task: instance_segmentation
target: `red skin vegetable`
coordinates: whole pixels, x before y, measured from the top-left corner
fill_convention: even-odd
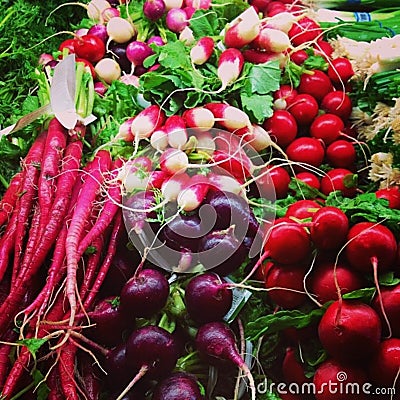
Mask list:
[[[9,219],[16,204],[19,194],[21,183],[23,179],[23,175],[22,172],[18,172],[11,180],[9,186],[5,192],[0,202],[0,226],[1,226],[8,222]]]
[[[77,390],[77,383],[76,379],[74,375],[75,371],[75,362],[77,347],[70,339],[62,348],[60,354],[60,358],[58,363],[59,377],[61,382],[62,390],[66,399],[73,400],[80,400]]]

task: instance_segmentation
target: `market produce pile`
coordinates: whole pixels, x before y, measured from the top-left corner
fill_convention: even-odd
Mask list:
[[[118,1],[92,0],[88,4],[66,3],[52,9],[47,18],[66,24],[26,51],[33,54],[38,46],[50,46],[37,60],[27,81],[33,89],[15,99],[2,85],[0,95],[11,99],[2,105],[0,149],[0,399],[164,399],[283,399],[363,399],[380,392],[379,399],[399,399],[400,349],[400,245],[400,10],[396,1],[376,1],[164,0]],[[16,9],[9,8],[0,26],[9,24]],[[0,58],[12,57],[13,42]],[[67,23],[62,14],[77,18]]]

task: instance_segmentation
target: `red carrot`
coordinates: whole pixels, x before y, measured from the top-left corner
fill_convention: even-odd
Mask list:
[[[12,345],[5,344],[1,344],[0,347],[0,393],[5,381],[9,370],[11,365],[10,353],[13,348]],[[3,340],[6,342],[13,342],[16,338],[16,331],[10,330]]]
[[[46,382],[47,385],[49,389],[49,393],[47,397],[48,400],[64,400],[64,396],[61,390],[58,374],[58,368],[54,367],[51,371]]]
[[[96,223],[81,241],[78,250],[78,254],[82,254],[95,239],[97,237],[103,233],[110,224],[119,208],[119,203],[120,205],[122,200],[121,187],[121,182],[117,178],[119,171],[123,164],[121,159],[114,160],[112,171],[110,175],[110,179],[111,183],[108,189],[107,196],[102,210]]]
[[[8,222],[10,216],[14,208],[20,193],[20,189],[23,178],[23,173],[19,171],[11,180],[9,186],[5,192],[0,202],[0,226],[1,226]]]
[[[58,363],[59,371],[59,375],[63,392],[66,399],[73,400],[79,400],[79,396],[77,392],[77,387],[76,380],[74,376],[75,366],[75,360],[77,348],[75,344],[69,341],[62,347],[60,354],[59,365]]]
[[[14,241],[17,223],[18,215],[17,209],[13,213],[9,223],[8,222],[7,228],[4,234],[0,239],[0,281],[2,280],[7,270],[11,253],[14,248]]]
[[[104,150],[100,150],[89,164],[88,168],[88,172],[82,187],[81,194],[79,198],[70,223],[67,236],[66,243],[67,272],[66,289],[66,295],[70,304],[71,313],[70,316],[70,325],[73,325],[77,305],[76,304],[76,279],[78,264],[80,257],[78,253],[78,249],[79,243],[82,237],[83,230],[97,196],[103,180],[105,171],[109,170],[111,160],[111,156],[109,152]]]
[[[47,131],[42,131],[34,142],[27,155],[23,163],[24,179],[21,186],[21,194],[18,200],[18,215],[14,248],[14,270],[19,270],[25,236],[27,228],[29,224],[29,219],[34,199],[37,193],[37,187],[39,175],[39,168],[42,160],[42,156],[47,135]]]

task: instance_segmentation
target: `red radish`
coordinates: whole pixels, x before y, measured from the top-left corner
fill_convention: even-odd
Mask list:
[[[185,189],[188,182],[189,182],[190,178],[186,173],[175,174],[163,182],[161,186],[161,191],[166,201],[171,202],[176,200],[181,192]]]
[[[321,102],[321,109],[329,113],[334,114],[340,117],[344,121],[348,120],[351,114],[352,110],[352,103],[348,95],[341,91],[334,91],[327,93],[324,97]]]
[[[100,60],[104,57],[106,49],[105,50],[105,45],[102,39],[94,35],[88,34],[81,37],[76,37],[74,45],[75,52],[78,57],[82,58],[94,63]]]
[[[348,241],[345,251],[346,256],[351,266],[357,270],[363,272],[371,272],[371,266],[379,267],[380,271],[386,271],[392,266],[396,258],[397,246],[397,242],[394,235],[386,226],[369,222],[359,222],[350,228],[347,239]]]
[[[345,242],[349,229],[349,221],[346,215],[338,208],[331,206],[324,206],[312,216],[312,224],[310,230],[311,239],[318,250],[326,251],[339,249]]]
[[[332,55],[333,51],[333,49],[330,43],[324,40],[317,40],[317,42],[313,45],[315,54],[318,55],[320,55],[326,59],[330,59]]]
[[[321,101],[326,95],[333,90],[333,87],[330,79],[327,74],[322,71],[318,70],[313,70],[312,73],[303,73],[300,79],[300,83],[297,89],[299,93],[303,93],[308,94],[314,97],[317,101]]]
[[[298,223],[285,218],[276,220],[274,224],[270,229],[268,233],[269,235],[265,244],[265,250],[273,260],[280,264],[295,264],[304,261],[311,253],[311,243],[309,235],[305,229]]]
[[[154,269],[143,269],[136,272],[133,277],[128,280],[121,291],[120,300],[120,310],[127,316],[132,316],[144,318],[149,318],[161,310],[165,305],[167,301],[169,293],[169,284],[164,274]],[[142,307],[145,302],[146,307]]]
[[[231,307],[233,299],[232,292],[221,279],[219,276],[213,273],[203,273],[192,278],[189,282],[185,289],[185,302],[187,310],[192,319],[199,323],[203,323],[221,320]]]
[[[394,388],[399,389],[399,382],[398,377],[400,369],[400,338],[391,338],[382,341],[376,354],[370,364],[369,373],[373,383],[381,387]]]
[[[182,149],[186,145],[188,138],[188,134],[186,130],[186,125],[185,120],[180,115],[174,115],[167,118],[164,124],[163,128],[167,134],[169,146],[176,149]]]
[[[168,148],[161,154],[160,159],[160,168],[164,171],[169,174],[183,174],[187,170],[189,163],[188,157],[186,153],[180,149]]]
[[[269,52],[253,49],[245,49],[242,53],[245,60],[251,63],[256,64],[263,64],[270,61],[278,61],[281,63],[280,64],[285,62],[286,58],[284,54],[282,53]]]
[[[384,188],[380,189],[375,192],[377,198],[384,199],[388,200],[389,204],[389,207],[395,209],[400,209],[400,190],[398,186],[391,186],[393,187]]]
[[[276,109],[285,109],[291,104],[292,104],[298,94],[297,90],[292,87],[293,86],[287,85],[281,85],[279,89],[273,93],[274,101],[275,99],[274,105]]]
[[[398,317],[400,310],[400,285],[394,285],[396,286],[385,287],[381,289],[381,293],[376,295],[372,303],[372,307],[373,307],[380,317],[382,322],[384,333],[388,334],[392,333],[394,337],[400,337],[400,321]],[[390,325],[390,333],[388,330],[386,318]],[[383,308],[385,315],[383,315],[382,308]]]
[[[302,65],[305,61],[309,57],[305,50],[298,50],[290,54],[290,60],[294,62],[294,63],[298,65]]]
[[[287,34],[281,30],[269,28],[270,27],[266,26],[261,28],[258,35],[254,40],[252,45],[256,48],[264,51],[276,53],[280,53],[285,51],[291,47],[291,43]]]
[[[193,175],[188,182],[185,189],[181,192],[179,194],[177,198],[177,204],[179,208],[186,212],[194,211],[199,207],[204,200],[206,196],[209,189],[209,181],[207,177],[203,175],[199,174],[200,175]]]
[[[319,167],[322,163],[324,158],[325,152],[324,148],[322,144],[318,139],[307,137],[301,137],[294,140],[286,149],[286,153],[288,157],[291,161],[308,164],[315,167]],[[299,169],[296,165],[296,169]]]
[[[249,44],[256,38],[259,33],[260,29],[260,20],[254,8],[255,7],[250,7],[243,16],[239,17],[239,21],[228,27],[224,35],[224,41],[225,45],[229,48],[235,48],[239,49]]]
[[[173,32],[178,33],[182,32],[184,28],[188,26],[188,21],[187,16],[184,10],[180,8],[172,8],[168,10],[166,17],[166,24],[168,28],[169,29]]]
[[[298,130],[296,120],[289,111],[283,110],[275,110],[272,116],[263,122],[263,127],[267,130],[270,135],[272,139],[275,139],[278,145],[283,148],[287,147],[292,141],[296,138]]]
[[[210,187],[215,188],[223,192],[229,191],[238,195],[242,193],[243,189],[239,182],[234,178],[230,176],[213,173],[209,173],[207,176],[209,181]]]
[[[288,33],[290,39],[294,47],[296,47],[306,43],[311,42],[319,38],[322,38],[322,31],[318,23],[311,19],[312,18],[304,17],[294,23]]]
[[[274,264],[268,271],[265,282],[265,286],[268,290],[268,295],[272,301],[280,307],[287,309],[294,309],[299,307],[306,301],[307,297],[304,292],[303,283],[305,273],[303,268],[296,265],[284,265]]]
[[[291,347],[287,347],[285,351],[285,355],[282,364],[282,370],[285,381],[290,384],[291,382],[301,385],[312,380],[305,376],[305,367],[302,362],[298,360],[295,348]]]
[[[230,154],[224,151],[220,150],[216,150],[213,155],[211,159],[211,163],[216,163],[218,166],[217,170],[222,169],[226,171],[239,181],[242,182],[247,178],[250,177],[253,170],[253,166],[250,159],[246,154]]]
[[[266,9],[266,13],[268,17],[272,17],[280,14],[287,11],[287,9],[285,5],[280,1],[272,1],[267,5]]]
[[[154,131],[162,126],[165,120],[165,114],[163,110],[157,105],[150,105],[138,114],[132,121],[130,129],[134,139],[136,138],[139,139],[148,138]]]
[[[329,301],[334,301],[338,300],[338,287],[339,285],[341,295],[361,288],[364,286],[363,280],[359,274],[352,269],[347,264],[341,263],[336,265],[332,262],[325,262],[320,265],[312,272],[310,286],[310,292],[315,295],[318,301],[322,304],[324,304]]]
[[[193,128],[197,129],[201,131],[207,131],[214,126],[215,121],[213,113],[209,110],[203,107],[197,107],[186,110],[183,114],[182,117],[185,123],[188,128]]]
[[[108,22],[106,26],[108,35],[110,40],[112,40],[117,43],[126,43],[130,41],[137,33],[136,29],[128,20],[121,17],[112,17]]]
[[[127,45],[126,50],[126,56],[133,66],[134,67],[142,66],[145,59],[155,53],[147,43],[141,41],[135,40],[137,41],[132,41]]]
[[[331,356],[339,361],[357,363],[365,361],[371,358],[378,349],[381,337],[381,323],[378,315],[371,307],[366,304],[356,301],[337,300],[328,307],[319,324],[318,331],[319,338],[323,346]]]
[[[310,127],[310,136],[320,139],[327,145],[328,145],[337,140],[342,133],[342,131],[344,128],[344,124],[341,118],[333,114],[326,113],[318,116],[315,118]]]
[[[95,24],[89,28],[87,33],[98,37],[105,43],[107,42],[108,36],[106,26],[102,24]]]
[[[244,59],[242,53],[238,50],[234,48],[229,48],[224,50],[219,57],[218,62],[217,75],[220,80],[222,84],[221,90],[223,90],[229,85],[236,81],[239,77],[242,71],[244,63]]]
[[[303,172],[297,173],[295,176],[295,178],[318,190],[320,189],[320,179],[314,174],[310,172],[305,171]]]
[[[317,115],[319,110],[318,104],[315,98],[308,94],[298,94],[293,100],[287,109],[294,117],[299,125],[307,125],[311,123]]]
[[[261,195],[263,195],[269,191],[271,180],[275,191],[276,198],[280,199],[286,197],[288,193],[289,188],[289,184],[291,179],[289,174],[285,168],[278,166],[269,166],[264,170],[260,170],[256,178],[257,187]]]
[[[367,400],[367,396],[364,392],[365,388],[370,388],[367,375],[361,366],[350,366],[333,359],[329,359],[318,366],[313,379],[316,393],[315,396],[316,400]],[[341,386],[344,390],[339,390]]]
[[[327,73],[332,82],[338,85],[342,85],[346,84],[349,79],[354,75],[353,67],[349,59],[342,57],[338,57],[330,61]]]
[[[316,201],[308,199],[302,199],[304,200],[299,200],[292,204],[288,207],[286,212],[285,217],[290,217],[298,219],[304,219],[313,217],[321,208],[321,205],[316,202]]]
[[[203,65],[211,56],[214,50],[215,45],[214,40],[210,37],[207,36],[200,38],[197,42],[192,48],[190,52],[190,57],[192,61],[195,65]]]
[[[327,147],[326,152],[326,157],[329,164],[336,168],[346,168],[348,169],[353,167],[356,160],[356,151],[353,144],[346,140],[340,139],[334,141]],[[399,195],[399,201],[400,197]],[[400,207],[400,201],[399,202]]]
[[[343,168],[335,168],[330,170],[322,177],[321,182],[321,192],[326,195],[334,191],[340,191],[346,197],[354,197],[357,192],[357,175],[347,169]]]
[[[195,341],[196,347],[201,356],[205,357],[211,364],[219,360],[224,360],[232,362],[235,365],[242,371],[248,380],[251,391],[252,400],[256,400],[256,393],[254,381],[249,368],[240,355],[235,340],[234,332],[225,324],[221,322],[209,322],[200,327],[196,335]]]
[[[239,129],[247,127],[251,127],[251,124],[249,118],[246,113],[239,109],[228,104],[222,103],[208,103],[203,106],[212,112],[218,124],[232,132]]]
[[[152,21],[156,21],[160,19],[163,15],[166,9],[166,8],[165,4],[163,0],[146,0],[143,5],[143,12],[146,17]]]
[[[75,39],[66,39],[59,45],[58,50],[63,53],[64,53],[65,50],[66,48],[67,54],[74,54],[75,52]]]
[[[153,148],[160,152],[164,151],[169,145],[168,140],[168,135],[166,131],[162,127],[157,129],[151,134],[150,139],[150,143]]]

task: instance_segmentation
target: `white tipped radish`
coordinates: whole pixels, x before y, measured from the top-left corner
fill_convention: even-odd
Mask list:
[[[217,74],[222,83],[222,88],[226,88],[230,84],[236,81],[240,75],[242,71],[244,63],[244,59],[242,53],[238,50],[234,48],[230,48],[223,51],[220,56],[218,62]]]
[[[195,107],[187,110],[183,113],[182,117],[185,122],[187,127],[197,129],[201,131],[207,131],[214,126],[215,120],[213,113],[209,110],[203,107]]]
[[[101,15],[103,11],[109,8],[111,8],[111,4],[107,1],[105,0],[91,0],[87,5],[87,14],[89,18],[96,21],[100,21],[101,19]]]
[[[190,54],[191,59],[193,64],[200,65],[204,64],[211,56],[213,52],[215,43],[211,37],[206,36],[199,39],[195,46],[191,49]]]
[[[169,146],[178,149],[182,149],[186,144],[188,140],[188,135],[186,129],[186,125],[184,119],[180,116],[175,115],[168,117],[164,124],[164,128],[168,136],[168,142]]]
[[[206,176],[199,174],[191,177],[183,191],[180,192],[177,198],[178,207],[184,211],[189,212],[194,210],[198,208],[204,200],[210,187],[208,178]]]
[[[233,131],[247,127],[252,129],[250,120],[246,113],[241,110],[237,108],[224,103],[207,103],[204,107],[210,110],[213,114],[217,122],[223,127],[230,131]]]
[[[131,130],[133,137],[141,139],[150,137],[150,136],[154,131],[162,126],[165,120],[165,114],[163,110],[157,105],[151,105],[142,111],[136,116],[132,122],[131,126]]]
[[[161,186],[161,192],[165,200],[169,202],[176,201],[180,193],[184,190],[190,179],[189,175],[183,173],[181,174],[176,174],[172,176],[163,182]]]
[[[280,30],[276,29],[272,29],[267,27],[263,27],[260,31],[259,35],[257,37],[254,41],[254,43],[258,48],[269,52],[280,53],[291,48],[291,43],[288,35],[284,32]]]
[[[238,21],[230,27],[229,27],[225,33],[224,42],[227,47],[234,48],[241,48],[250,43],[258,36],[260,29],[260,20],[257,13],[254,8],[255,7],[250,7],[245,14],[242,14],[242,18],[239,17]]]
[[[126,142],[131,142],[135,139],[134,138],[132,134],[131,127],[133,121],[135,117],[131,117],[126,120],[120,125],[118,133],[116,137],[117,139],[121,139],[125,141]]]
[[[211,0],[185,0],[185,3],[187,7],[192,7],[196,9],[209,9],[211,6]]]
[[[179,36],[179,40],[189,46],[195,43],[195,39],[193,33],[193,31],[187,26],[180,32]]]
[[[168,12],[166,16],[166,24],[169,30],[176,33],[180,33],[189,23],[187,17],[187,16],[184,10],[180,8],[173,8],[168,11]]]
[[[225,192],[230,192],[239,195],[244,191],[240,183],[234,178],[232,176],[213,173],[210,173],[208,176],[210,186],[214,187],[219,190]]]
[[[108,22],[106,26],[109,38],[117,43],[125,43],[131,40],[135,36],[137,32],[134,26],[127,20],[121,17],[112,17]]]
[[[253,129],[251,131],[247,128],[236,132],[237,135],[243,136],[243,139],[253,148],[257,151],[261,151],[271,146],[277,146],[272,141],[267,131],[262,127],[256,124],[252,124]]]
[[[161,151],[165,150],[168,146],[168,136],[166,132],[163,128],[159,128],[152,133],[150,139],[150,143],[153,148],[159,151]]]
[[[117,8],[113,7],[111,7],[104,9],[101,13],[100,22],[105,23],[105,24],[109,22],[110,19],[116,17],[120,17],[120,12]]]
[[[117,80],[121,77],[122,71],[121,73],[121,68],[117,62],[113,59],[109,58],[102,58],[95,66],[95,71],[99,79],[104,80],[107,84],[111,84],[113,81]]]
[[[209,155],[213,154],[216,148],[215,142],[213,137],[211,133],[206,131],[200,131],[195,133],[195,136],[197,140],[197,144],[196,147],[197,151],[200,151]]]
[[[182,8],[183,4],[183,0],[164,0],[165,6],[165,7],[167,11],[174,8]]]
[[[181,174],[185,173],[189,165],[189,160],[187,154],[183,151],[179,149],[168,148],[161,154],[160,159],[160,169],[170,174]]]
[[[296,16],[289,12],[285,11],[286,12],[281,12],[267,19],[267,26],[270,28],[279,30],[286,33],[287,34],[293,25],[297,20]]]

